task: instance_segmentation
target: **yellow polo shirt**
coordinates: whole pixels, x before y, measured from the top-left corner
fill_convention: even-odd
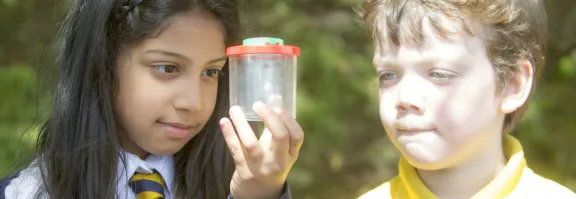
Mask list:
[[[542,177],[534,173],[526,164],[521,144],[517,139],[507,134],[503,140],[503,146],[505,155],[508,160],[506,166],[496,178],[492,180],[489,184],[473,196],[473,199],[528,199],[535,198],[576,199],[576,194],[570,190],[557,183]],[[439,198],[431,192],[420,179],[415,168],[410,165],[407,161],[401,158],[399,164],[399,175],[387,182],[366,193],[357,199],[436,199]]]

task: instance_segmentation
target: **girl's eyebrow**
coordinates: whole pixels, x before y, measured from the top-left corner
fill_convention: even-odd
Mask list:
[[[161,54],[167,56],[173,57],[181,59],[188,61],[192,61],[190,59],[183,55],[178,53],[164,50],[160,49],[153,49],[145,51],[145,53],[154,53]]]
[[[216,62],[225,61],[227,60],[227,56],[222,56],[224,57],[220,57],[215,59],[209,60],[207,63],[206,61],[206,65],[215,63]]]
[[[145,53],[154,53],[161,54],[167,56],[173,57],[185,60],[191,62],[191,60],[187,57],[183,55],[178,53],[160,49],[153,49],[145,51]],[[208,61],[207,63],[206,61],[206,65],[221,61],[225,61],[227,60],[227,56],[223,56],[223,57],[216,58]]]

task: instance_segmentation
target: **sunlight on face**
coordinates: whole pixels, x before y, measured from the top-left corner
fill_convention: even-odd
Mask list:
[[[471,37],[462,33],[446,37],[438,37],[433,33],[428,20],[424,20],[423,29],[425,37],[425,42],[417,47],[403,45],[383,44],[377,45],[374,60],[375,67],[380,76],[380,83],[379,94],[381,119],[387,133],[391,140],[409,162],[414,166],[421,169],[432,170],[445,168],[453,166],[472,154],[476,153],[496,136],[500,136],[501,121],[504,115],[498,111],[501,99],[496,94],[496,75],[486,53],[485,39],[480,35],[482,28],[479,23],[473,21],[469,23],[477,36]],[[454,24],[444,19],[444,26],[448,27]]]
[[[123,54],[118,60],[119,93],[115,100],[115,109],[120,130],[128,139],[125,148],[131,152],[143,156],[149,153],[165,155],[176,153],[201,130],[211,115],[215,106],[220,72],[225,63],[225,48],[223,28],[217,19],[210,15],[189,12],[171,18],[171,24],[157,36],[149,39]]]

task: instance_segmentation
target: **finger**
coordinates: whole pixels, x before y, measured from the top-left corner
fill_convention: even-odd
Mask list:
[[[291,116],[288,112],[284,111],[280,115],[280,116],[290,133],[290,144],[289,151],[290,155],[294,158],[297,158],[301,147],[303,143],[304,139],[304,133],[301,127],[295,119],[295,118]]]
[[[260,158],[262,153],[261,147],[256,137],[249,124],[246,120],[245,116],[242,110],[239,106],[233,106],[230,110],[230,116],[235,127],[238,136],[241,143],[248,155],[252,158]]]
[[[231,122],[228,118],[222,118],[220,121],[220,127],[221,127],[224,138],[233,158],[236,163],[236,165],[242,165],[246,162],[244,154],[242,147],[242,145],[237,135]]]
[[[263,121],[266,127],[270,132],[272,134],[272,138],[273,142],[271,146],[273,149],[279,152],[286,153],[288,152],[289,144],[289,134],[288,130],[285,125],[282,121],[279,115],[278,115],[261,102],[257,102],[252,106],[255,112]]]
[[[269,96],[267,105],[271,108],[282,108],[283,103],[283,99],[281,95],[277,94],[273,94]]]

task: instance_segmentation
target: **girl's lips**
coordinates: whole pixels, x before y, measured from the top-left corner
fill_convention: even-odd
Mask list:
[[[190,125],[186,125],[178,123],[171,123],[157,122],[165,128],[168,136],[175,138],[181,139],[189,137],[194,131],[196,129],[195,126]]]
[[[172,126],[178,128],[184,129],[188,129],[194,127],[193,125],[188,125],[177,123],[171,123],[159,122],[163,124]]]

